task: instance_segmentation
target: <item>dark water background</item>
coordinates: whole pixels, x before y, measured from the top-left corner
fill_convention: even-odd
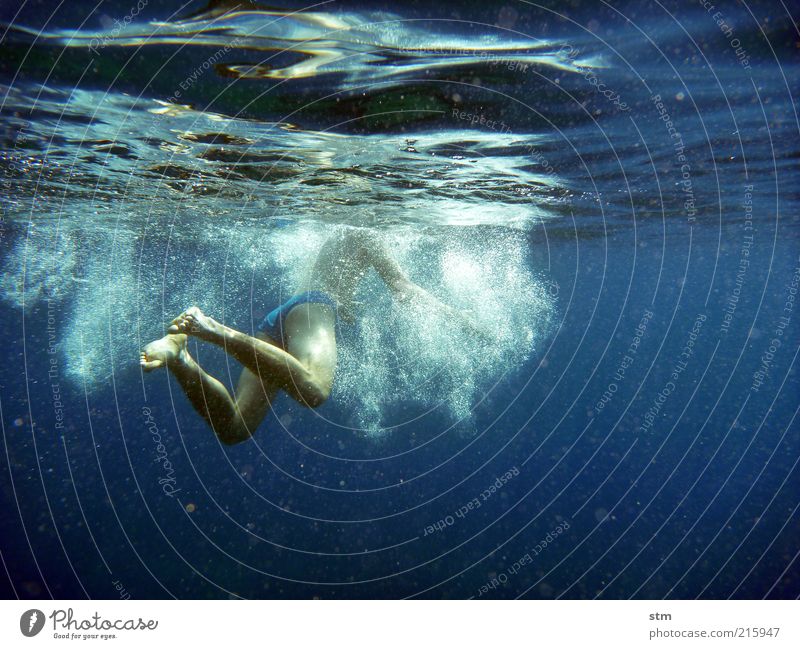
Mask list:
[[[152,0],[120,30],[133,5],[117,0],[101,4],[3,3],[2,82],[2,330],[6,359],[0,366],[3,597],[117,598],[117,583],[133,598],[299,597],[792,598],[798,597],[798,385],[800,133],[796,103],[800,57],[797,6],[770,2],[720,2],[709,12],[700,2],[588,2],[328,3],[315,9],[326,16],[282,17],[251,4],[232,14]],[[366,286],[363,324],[343,332],[338,392],[318,412],[304,411],[283,396],[252,442],[221,448],[166,373],[141,376],[135,358],[141,344],[162,334],[164,323],[193,302],[245,332],[280,299],[324,237],[348,225],[374,228],[422,286],[498,328],[504,343],[484,357],[440,321],[398,315],[374,279]],[[228,383],[239,373],[219,349],[193,348],[203,366]]]

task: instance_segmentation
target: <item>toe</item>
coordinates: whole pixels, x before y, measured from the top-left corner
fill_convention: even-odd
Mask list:
[[[162,367],[164,365],[164,361],[161,360],[147,361],[142,360],[141,365],[144,371],[151,371],[158,368]]]
[[[189,311],[188,308],[187,310],[181,313],[171,321],[171,324],[178,325],[185,320],[186,317]]]
[[[184,313],[182,315],[175,319],[172,324],[168,329],[168,333],[183,333],[185,332],[189,322]]]

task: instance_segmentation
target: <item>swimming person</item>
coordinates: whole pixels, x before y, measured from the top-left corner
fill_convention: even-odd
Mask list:
[[[462,313],[442,303],[407,277],[380,239],[365,230],[353,228],[338,234],[324,243],[307,277],[296,294],[265,317],[253,337],[219,323],[196,307],[191,307],[172,321],[167,335],[146,345],[140,354],[140,364],[145,372],[166,366],[177,380],[195,409],[205,420],[223,443],[234,444],[247,440],[256,430],[266,415],[277,392],[282,389],[303,406],[314,408],[326,401],[332,390],[337,359],[336,326],[338,317],[352,323],[356,288],[369,270],[374,268],[395,299],[406,302],[414,300],[451,318],[454,324],[486,340],[486,335]],[[186,342],[189,335],[219,346],[244,366],[233,397],[222,383],[204,371],[188,352]]]

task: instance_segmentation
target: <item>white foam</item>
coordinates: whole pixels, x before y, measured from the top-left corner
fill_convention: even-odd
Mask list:
[[[352,404],[355,425],[375,435],[386,427],[404,424],[409,416],[398,417],[391,404],[414,399],[420,413],[433,408],[444,412],[449,420],[471,426],[473,408],[485,391],[506,374],[515,372],[535,350],[550,328],[554,307],[544,287],[536,281],[525,263],[524,238],[512,232],[482,238],[474,231],[462,239],[463,231],[437,239],[424,239],[415,234],[395,232],[386,236],[388,246],[415,281],[435,294],[440,301],[465,313],[482,329],[497,337],[492,345],[455,323],[450,315],[422,301],[401,304],[373,298],[383,291],[374,277],[365,289],[368,296],[359,315],[360,323],[341,350],[336,392]]]

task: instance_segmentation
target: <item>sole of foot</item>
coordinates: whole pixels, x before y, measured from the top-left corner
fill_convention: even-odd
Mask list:
[[[166,367],[180,359],[186,348],[186,334],[170,334],[146,345],[140,354],[140,365],[144,371],[149,372],[159,368]]]

